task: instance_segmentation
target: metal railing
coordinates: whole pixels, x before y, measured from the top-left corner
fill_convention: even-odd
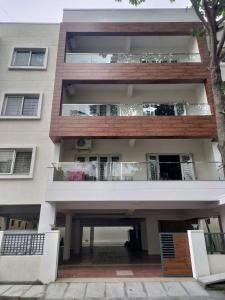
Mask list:
[[[169,116],[204,115],[211,115],[210,105],[206,104],[174,103],[156,103],[134,104],[97,104],[62,104],[62,110],[61,115],[64,116]]]
[[[9,256],[20,255],[43,255],[44,244],[45,238],[45,234],[4,234],[3,238],[3,242],[1,250],[1,255]]]
[[[127,53],[65,53],[65,62],[68,63],[108,63],[106,64],[115,63],[172,63],[188,63],[192,62],[197,63],[201,62],[201,57],[199,53],[139,53],[135,53],[131,54]]]
[[[205,237],[207,252],[209,254],[217,254],[215,253],[225,254],[225,233],[205,233]]]
[[[53,163],[54,173],[53,181],[132,181],[164,180],[174,180],[187,181],[198,180],[205,181],[216,180],[214,181],[224,180],[224,174],[222,162],[193,162],[189,161],[179,162],[159,162],[155,160],[151,160],[148,162],[99,162],[95,161],[89,162],[65,162]]]

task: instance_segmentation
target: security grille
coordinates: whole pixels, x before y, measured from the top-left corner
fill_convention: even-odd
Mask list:
[[[174,244],[173,238],[173,234],[167,233],[161,233],[160,236],[161,249],[161,253],[162,259],[172,258],[176,258]]]
[[[45,234],[4,234],[3,239],[3,243],[1,251],[1,255],[43,255],[44,242],[45,238]]]

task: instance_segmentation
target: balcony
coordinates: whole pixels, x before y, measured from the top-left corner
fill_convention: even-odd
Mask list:
[[[160,103],[147,103],[143,104],[62,104],[62,110],[61,115],[64,116],[200,116],[211,115],[210,105],[206,104],[201,104],[179,103],[173,103],[169,104],[165,103],[164,104]]]
[[[47,197],[48,201],[75,201],[79,202],[86,201],[103,201],[104,203],[117,200],[119,204],[124,201],[149,201],[153,202],[158,201],[183,201],[187,202],[200,201],[219,201],[220,197],[225,194],[224,173],[223,167],[216,143],[212,143],[210,139],[176,139],[172,140],[166,139],[98,139],[92,140],[84,147],[80,140],[76,139],[63,139],[59,145],[58,153],[60,153],[60,158],[58,162],[52,163],[49,169],[49,179],[47,191]]]
[[[189,161],[189,157],[185,157],[187,161],[176,161],[172,162],[166,161],[156,161],[155,156],[151,156],[149,162],[98,162],[93,160],[92,162],[67,162],[53,163],[54,171],[54,181],[130,181],[161,181],[165,180],[192,181],[196,180],[199,181],[219,181],[224,180],[223,166],[222,162],[202,162],[194,161],[196,162]],[[161,155],[160,158],[165,160],[166,155]]]
[[[61,115],[64,116],[202,116],[211,115],[210,107],[207,102],[207,95],[203,84],[104,84],[98,83],[94,84],[70,82],[64,81],[62,91],[62,101]],[[89,98],[91,101],[87,102]]]
[[[199,53],[142,53],[138,54],[126,53],[65,53],[65,63],[69,63],[73,64],[80,63],[93,63],[97,64],[101,63],[106,64],[125,64],[129,63],[142,64],[151,63],[155,64],[160,63],[160,64],[169,63],[201,63],[201,58]]]
[[[67,34],[66,42],[65,63],[72,63],[113,64],[125,64],[129,63],[134,64],[155,63],[201,63],[201,58],[199,52],[198,44],[196,38],[189,36],[122,36],[113,35],[109,36],[105,35],[80,35],[71,32]]]

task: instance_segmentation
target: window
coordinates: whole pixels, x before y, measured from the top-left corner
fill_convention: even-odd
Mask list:
[[[33,157],[33,149],[0,149],[0,175],[30,175]]]
[[[194,165],[191,154],[174,154],[164,155],[150,154],[149,156],[148,154],[149,168],[149,179],[154,180],[195,180]]]
[[[15,67],[22,68],[20,67],[33,68],[45,68],[46,66],[46,64],[47,50],[42,48],[38,49],[20,48],[15,48],[13,54],[11,63],[11,67]]]
[[[3,103],[1,115],[7,117],[40,117],[40,95],[36,94],[32,94],[34,95],[6,95]]]

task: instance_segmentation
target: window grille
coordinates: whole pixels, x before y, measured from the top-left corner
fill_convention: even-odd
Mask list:
[[[39,99],[39,95],[7,95],[4,101],[2,112],[3,117],[4,116],[37,116],[38,112]]]
[[[29,175],[30,171],[31,164],[32,158],[32,150],[12,149],[0,149],[0,174],[18,174]]]
[[[14,174],[29,174],[30,170],[31,161],[32,157],[32,153],[29,151],[25,152],[17,152],[14,167]]]
[[[43,255],[44,244],[45,238],[45,234],[4,234],[3,239],[3,243],[1,251],[1,255],[8,255],[6,256],[15,255]]]
[[[174,243],[173,238],[173,234],[167,233],[161,233],[160,236],[161,251],[161,255],[163,259],[171,258],[175,258],[176,257]]]
[[[46,51],[45,49],[14,49],[13,57],[11,66],[22,67],[40,67],[44,66],[44,63]]]

